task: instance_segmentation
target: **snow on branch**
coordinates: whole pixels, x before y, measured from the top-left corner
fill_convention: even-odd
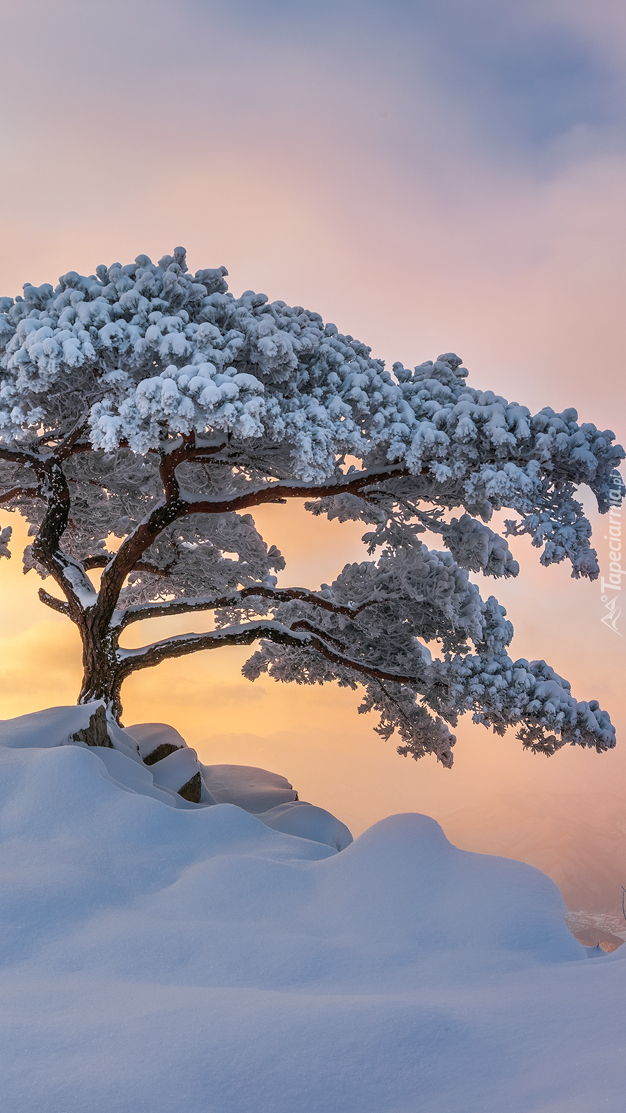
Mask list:
[[[569,685],[543,662],[514,661],[506,655],[470,654],[421,665],[420,673],[408,678],[380,673],[370,682],[371,674],[358,663],[347,664],[338,654],[319,652],[313,642],[307,657],[294,653],[287,642],[278,646],[267,641],[253,656],[243,670],[251,680],[265,672],[276,680],[313,684],[334,679],[344,686],[355,687],[355,678],[365,685],[365,695],[360,712],[378,711],[380,719],[377,731],[386,739],[396,730],[403,741],[397,752],[417,758],[433,752],[447,768],[453,764],[452,750],[455,741],[446,724],[455,725],[459,714],[472,710],[474,721],[492,729],[496,734],[504,735],[508,728],[517,727],[517,736],[526,748],[550,756],[564,745],[578,745],[602,752],[615,746],[615,731],[606,712],[595,702],[578,701],[572,697]]]
[[[310,646],[329,661],[364,675],[392,681],[405,681],[409,678],[345,656],[337,651],[335,639],[321,631],[315,631],[309,624],[302,622],[289,627],[274,621],[259,621],[243,625],[220,629],[204,634],[190,634],[176,635],[137,649],[118,649],[117,656],[123,670],[133,671],[140,668],[152,667],[164,659],[186,655],[199,650],[219,648],[226,646],[250,645],[256,640],[264,638],[276,643],[301,649]]]
[[[516,725],[522,744],[549,754],[564,741],[606,748],[615,741],[609,719],[594,703],[578,704],[548,666],[510,661],[507,652],[513,628],[495,598],[483,599],[468,572],[501,579],[520,572],[507,540],[490,527],[495,511],[512,510],[506,536],[529,534],[544,566],[567,559],[576,577],[599,575],[589,523],[575,494],[583,484],[593,492],[602,513],[619,504],[625,491],[616,469],[625,455],[612,433],[578,421],[577,411],[531,410],[468,383],[461,358],[449,352],[409,370],[397,362],[390,371],[365,345],[310,311],[249,291],[236,298],[227,289],[225,267],[189,272],[183,248],[154,263],[144,254],[128,265],[98,266],[93,274],[65,273],[55,285],[25,286],[21,297],[0,299],[0,504],[27,517],[33,541],[24,562],[54,579],[65,599],[40,591],[41,600],[78,624],[87,668],[80,699],[103,699],[114,718],[121,714],[119,684],[134,669],[205,648],[263,642],[245,669],[250,678],[264,670],[282,680],[364,685],[364,708],[378,711],[380,733],[400,732],[403,753],[433,753],[450,765],[455,718],[464,711],[499,732]],[[276,586],[285,557],[259,533],[250,509],[296,499],[317,515],[363,522],[370,560],[352,563],[317,591]],[[118,647],[124,627],[145,618],[213,611],[216,627],[210,633],[182,635],[133,651]],[[441,538],[443,552],[427,549],[423,534]],[[9,555],[7,530],[0,535],[0,555]]]
[[[125,610],[120,612],[117,623],[122,629],[134,622],[152,618],[173,616],[207,611],[239,609],[246,603],[250,606],[255,600],[282,603],[297,601],[340,615],[355,617],[371,603],[366,602],[359,607],[351,607],[334,602],[315,593],[302,588],[271,588],[264,584],[253,584],[229,595],[208,597],[167,600],[159,603],[149,603],[128,606]]]
[[[0,557],[5,557],[10,559],[11,555],[9,544],[12,534],[12,528],[10,526],[0,530]]]

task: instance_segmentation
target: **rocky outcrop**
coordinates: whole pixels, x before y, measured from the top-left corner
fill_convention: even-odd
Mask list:
[[[154,764],[180,749],[181,747],[166,742],[156,747],[157,748],[143,758],[144,764],[149,766]]]
[[[104,706],[100,705],[96,709],[90,718],[87,726],[69,737],[70,742],[82,742],[89,746],[100,747],[113,748],[113,744],[109,738],[107,721]]]
[[[192,803],[201,803],[202,781],[199,770],[178,790],[178,795]]]

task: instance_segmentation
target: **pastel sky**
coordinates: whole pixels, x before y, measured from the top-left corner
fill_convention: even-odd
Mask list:
[[[368,2],[268,0],[107,0],[3,1],[0,11],[4,61],[0,73],[0,294],[16,294],[24,282],[52,281],[69,268],[91,274],[98,262],[129,261],[142,251],[156,258],[184,243],[192,268],[225,264],[234,293],[250,288],[317,310],[386,359],[415,363],[453,349],[464,358],[473,382],[536,408],[576,406],[581,416],[626,438],[624,374],[624,261],[626,257],[626,13],[619,0],[437,0]],[[437,816],[515,784],[615,789],[626,773],[626,700],[623,692],[626,610],[618,634],[604,627],[600,586],[572,581],[564,568],[541,570],[533,550],[519,544],[522,574],[496,589],[516,627],[515,656],[544,657],[571,681],[578,698],[598,698],[621,727],[621,749],[607,755],[568,750],[548,761],[520,753],[515,739],[495,740],[469,722],[460,729],[456,766],[450,774],[431,762],[408,763],[374,735],[351,693],[243,682],[238,651],[163,665],[126,684],[125,722],[160,719],[175,724],[204,758],[266,765],[293,778],[302,795],[334,810],[357,830],[393,810],[426,810]],[[74,632],[37,602],[33,574],[22,577],[18,554],[0,567],[0,716],[13,715],[76,698],[79,654]],[[313,521],[298,508],[263,510],[263,528],[291,559],[284,582],[318,585],[361,552],[358,529]],[[605,520],[594,521],[599,557],[608,562]]]

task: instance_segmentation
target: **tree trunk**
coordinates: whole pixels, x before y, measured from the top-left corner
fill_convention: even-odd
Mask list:
[[[83,679],[78,701],[79,705],[101,699],[104,703],[109,717],[119,724],[122,711],[120,699],[120,691],[122,679],[116,657],[117,642],[108,630],[102,635],[98,627],[97,615],[85,613],[85,621],[80,625],[80,630],[83,647]]]

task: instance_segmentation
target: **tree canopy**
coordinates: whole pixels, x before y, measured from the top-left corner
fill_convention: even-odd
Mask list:
[[[506,578],[520,571],[505,536],[529,534],[544,566],[569,560],[573,577],[598,577],[597,557],[590,545],[591,527],[575,494],[581,484],[593,491],[601,512],[608,510],[610,489],[625,490],[615,470],[625,455],[611,432],[578,422],[576,410],[531,412],[524,406],[470,386],[460,358],[449,352],[410,370],[396,362],[391,372],[361,343],[310,311],[248,291],[237,299],[227,290],[225,267],[188,272],[183,248],[155,263],[141,255],[130,265],[99,266],[90,277],[70,272],[53,285],[25,286],[21,297],[0,299],[0,505],[25,515],[34,538],[24,555],[25,567],[55,581],[62,597],[40,589],[40,599],[75,622],[81,634],[85,672],[80,701],[103,699],[114,718],[121,714],[120,687],[129,673],[196,650],[260,643],[243,670],[251,680],[265,671],[278,680],[364,687],[362,710],[378,710],[383,737],[399,732],[403,754],[434,753],[446,765],[452,764],[453,728],[463,712],[502,735],[512,725],[525,746],[550,754],[567,742],[605,750],[615,744],[614,728],[597,702],[576,701],[568,684],[543,661],[512,660],[506,652],[514,630],[494,596],[483,599],[469,572]],[[364,522],[370,560],[346,565],[333,583],[317,589],[277,586],[284,559],[256,530],[252,507],[302,498],[311,514]],[[165,638],[136,650],[121,647],[120,636],[136,620],[213,611],[214,630]],[[513,511],[503,537],[486,524],[503,508]],[[0,555],[9,556],[10,528],[0,533]],[[425,547],[425,532],[441,538],[441,552]],[[96,587],[88,572],[102,570]]]

